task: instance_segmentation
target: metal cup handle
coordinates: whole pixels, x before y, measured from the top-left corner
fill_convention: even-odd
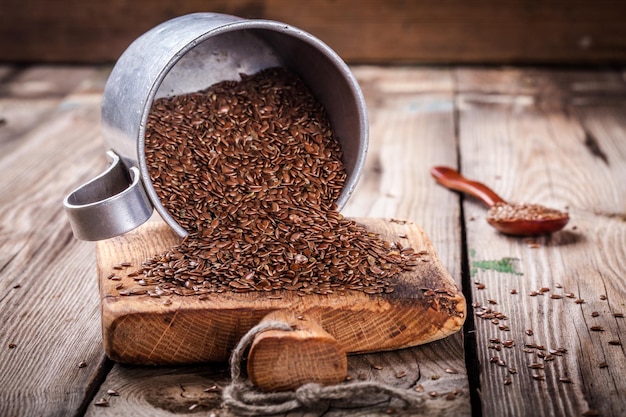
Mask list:
[[[142,185],[139,169],[135,166],[127,168],[116,153],[108,150],[107,155],[111,160],[110,166],[101,174],[73,191],[64,198],[64,205],[75,237],[82,240],[93,241],[107,239],[124,233],[134,229],[149,219],[153,211],[153,207]]]

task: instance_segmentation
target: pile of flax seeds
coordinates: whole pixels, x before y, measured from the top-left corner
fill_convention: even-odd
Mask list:
[[[189,234],[180,244],[145,261],[135,275],[135,281],[150,287],[149,295],[198,295],[223,292],[294,291],[299,295],[343,293],[347,290],[356,290],[371,294],[393,292],[389,278],[416,267],[419,255],[397,242],[390,243],[339,213],[335,205],[346,178],[340,145],[321,105],[298,77],[284,68],[270,68],[251,76],[241,75],[241,81],[224,81],[199,92],[159,99],[154,102],[146,128],[145,152],[149,173],[156,192],[165,208]]]

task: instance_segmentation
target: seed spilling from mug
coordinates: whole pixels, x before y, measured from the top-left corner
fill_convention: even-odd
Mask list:
[[[341,193],[346,177],[340,145],[320,103],[295,75],[282,68],[271,68],[251,76],[242,75],[241,81],[224,81],[199,92],[155,100],[147,123],[145,153],[149,174],[159,199],[174,219],[190,233],[180,244],[144,262],[140,279],[158,295],[170,294],[195,295],[227,291],[240,292],[286,290],[296,291],[299,295],[320,294],[357,290],[373,294],[393,291],[388,278],[414,268],[423,257],[398,242],[389,242],[339,214],[334,203]]]

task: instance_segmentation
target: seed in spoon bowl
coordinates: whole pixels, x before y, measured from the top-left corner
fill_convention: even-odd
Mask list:
[[[525,235],[529,236],[548,233],[559,230],[565,226],[569,220],[568,213],[536,204],[528,204],[524,203],[516,204],[512,204],[504,202],[499,202],[490,207],[486,218],[488,222],[499,230],[504,233],[516,235]]]
[[[517,204],[501,203],[497,203],[488,210],[487,219],[491,219],[495,221],[510,221],[529,220],[533,221],[540,220],[550,220],[561,219],[568,216],[567,213],[540,205],[536,204],[529,204],[523,203]]]

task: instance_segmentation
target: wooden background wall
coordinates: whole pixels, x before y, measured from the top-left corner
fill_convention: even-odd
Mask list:
[[[0,5],[0,62],[61,62],[94,63],[115,61],[129,43],[143,32],[163,21],[176,16],[197,11],[214,11],[252,18],[266,18],[288,23],[310,32],[324,41],[350,63],[545,63],[606,64],[626,62],[626,0],[250,0],[1,0]]]

